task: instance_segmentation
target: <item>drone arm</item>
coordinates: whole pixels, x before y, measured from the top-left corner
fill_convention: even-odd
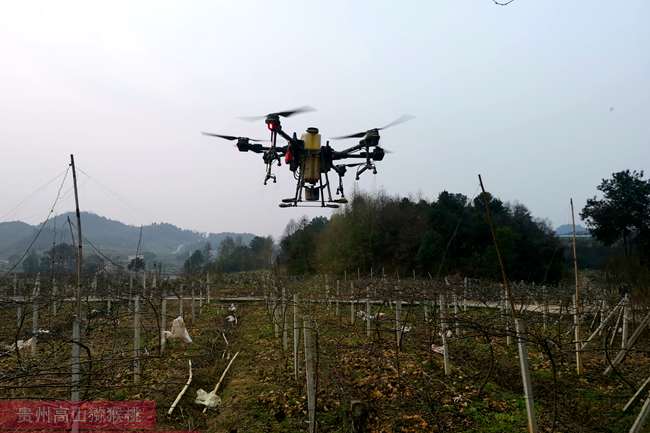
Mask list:
[[[351,153],[364,148],[365,146],[366,148],[366,144],[364,140],[361,140],[358,144],[346,149],[339,152],[337,153]]]
[[[333,152],[332,159],[333,160],[339,160],[351,158],[352,159],[366,159],[367,157],[365,152],[357,154],[350,154],[342,152]]]
[[[257,154],[263,153],[272,149],[270,146],[264,146],[260,144],[249,144],[246,150],[244,151],[250,151],[254,153],[259,153]],[[280,147],[276,147],[275,150],[276,153],[282,156],[286,153],[287,147],[288,146],[284,146]]]
[[[379,161],[383,160],[386,152],[382,149],[378,147],[375,147],[372,152],[362,152],[354,154],[346,153],[345,151],[339,152],[333,152],[332,160],[351,159],[367,159],[369,158],[375,161]]]
[[[280,128],[279,128],[275,130],[277,133],[279,135],[288,142],[290,142],[292,141],[292,137],[285,132]]]

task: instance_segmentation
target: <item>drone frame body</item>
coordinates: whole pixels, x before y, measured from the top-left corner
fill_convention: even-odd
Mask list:
[[[262,140],[208,133],[203,134],[231,140],[237,140],[236,144],[239,151],[261,154],[266,167],[264,186],[270,180],[277,183],[277,178],[273,171],[273,165],[281,166],[283,158],[296,179],[295,193],[293,197],[283,199],[279,205],[283,208],[294,207],[315,207],[309,203],[318,203],[319,207],[336,208],[348,202],[345,196],[342,180],[349,167],[356,167],[355,179],[359,180],[361,175],[366,172],[378,173],[375,162],[383,160],[386,152],[379,144],[380,137],[379,130],[410,120],[411,116],[403,116],[383,127],[335,138],[336,140],[352,138],[361,138],[357,144],[342,150],[337,150],[331,147],[328,140],[325,145],[321,145],[321,137],[318,129],[309,126],[299,139],[296,133],[290,135],[283,130],[280,118],[307,111],[313,111],[308,107],[302,107],[297,109],[244,119],[251,120],[264,119],[267,128],[270,132],[270,140]],[[334,171],[338,177],[338,184],[335,194],[338,198],[333,198],[330,183],[329,172]],[[278,137],[286,141],[285,145],[278,146]],[[258,143],[261,141],[271,142],[268,146]],[[360,162],[349,162],[345,160],[363,160]]]

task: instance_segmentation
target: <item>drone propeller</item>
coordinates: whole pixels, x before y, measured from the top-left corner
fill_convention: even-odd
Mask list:
[[[214,133],[202,132],[203,135],[216,137],[232,141],[235,140],[246,140],[252,142],[267,142],[270,140],[266,139],[258,139],[245,137],[241,137],[226,135],[216,134]]]
[[[408,115],[404,115],[391,122],[384,126],[379,128],[375,128],[365,131],[343,136],[334,137],[330,138],[334,140],[339,140],[353,138],[362,138],[368,134],[372,132],[377,132],[388,128],[405,122],[410,120],[414,118],[414,116]]]
[[[286,118],[298,114],[302,113],[315,111],[315,109],[309,106],[303,106],[291,110],[275,112],[260,116],[250,116],[240,117],[240,119],[248,121],[255,121],[267,118],[267,117],[274,116],[284,117]]]

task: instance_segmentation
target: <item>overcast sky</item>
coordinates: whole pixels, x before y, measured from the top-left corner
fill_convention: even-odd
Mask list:
[[[30,196],[36,189],[65,170],[71,152],[86,175],[80,174],[81,208],[135,225],[163,221],[199,231],[247,231],[278,236],[290,218],[326,214],[330,211],[277,208],[279,199],[293,195],[293,176],[283,165],[277,184],[263,187],[264,168],[260,155],[238,153],[231,143],[202,136],[199,131],[266,137],[265,125],[243,122],[236,117],[311,105],[319,110],[284,121],[285,130],[300,132],[309,126],[317,126],[326,137],[380,126],[407,112],[418,118],[382,133],[382,144],[394,152],[380,164],[378,176],[367,175],[357,187],[365,190],[434,198],[442,189],[473,196],[477,191],[477,173],[482,174],[488,190],[504,200],[526,204],[534,215],[558,225],[570,221],[569,197],[580,210],[601,179],[623,169],[648,169],[650,153],[650,3],[646,0],[610,1],[518,0],[503,8],[489,0],[373,1],[240,1],[0,2],[0,221],[19,219],[34,223],[44,219],[55,196],[59,181]],[[74,208],[68,181],[56,213]],[[350,194],[354,188],[353,175],[344,182]]]

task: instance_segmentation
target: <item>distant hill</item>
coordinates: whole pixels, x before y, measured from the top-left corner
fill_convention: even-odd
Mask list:
[[[555,232],[557,236],[572,236],[573,232],[572,224],[565,224],[556,228]],[[576,236],[590,236],[589,232],[584,226],[580,225],[576,225]]]
[[[210,242],[212,249],[216,250],[221,242],[228,237],[239,239],[247,245],[255,235],[248,233],[204,233],[183,229],[168,223],[155,223],[150,225],[143,226],[141,252],[149,252],[156,255],[156,260],[171,263],[182,261],[194,250],[202,248],[206,242]],[[88,240],[105,254],[114,259],[126,260],[128,256],[135,255],[139,237],[140,227],[129,225],[88,212],[82,212],[81,216],[84,239]],[[0,259],[8,259],[17,254],[22,254],[38,231],[40,224],[35,226],[18,221],[0,223]],[[66,213],[50,219],[32,248],[37,252],[42,252],[51,248],[55,237],[57,243],[70,243],[70,229],[67,223],[68,215],[74,224],[75,218],[74,213]],[[92,252],[92,247],[87,246],[85,251]]]

